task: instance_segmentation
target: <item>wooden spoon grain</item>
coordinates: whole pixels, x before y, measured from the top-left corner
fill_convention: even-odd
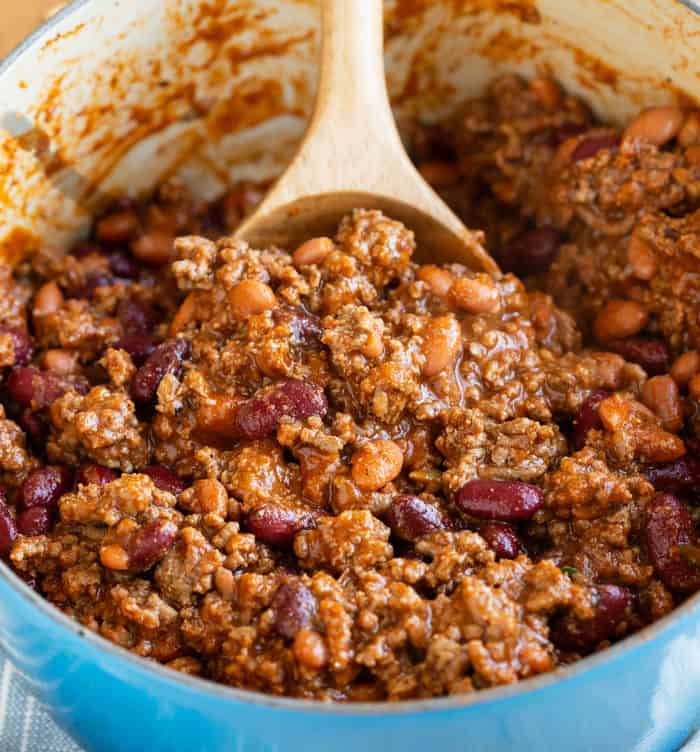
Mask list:
[[[341,218],[356,208],[379,209],[408,226],[415,233],[421,260],[436,262],[461,262],[473,269],[498,275],[498,267],[479,242],[423,179],[411,162],[402,144],[391,109],[385,79],[383,52],[383,0],[322,0],[322,34],[320,79],[315,108],[306,134],[291,164],[254,213],[238,229],[235,236],[257,247],[273,245],[292,248],[312,236],[332,235]]]

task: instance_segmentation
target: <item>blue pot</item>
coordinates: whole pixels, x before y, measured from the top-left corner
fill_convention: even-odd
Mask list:
[[[409,752],[478,750],[482,752],[536,752],[565,750],[569,752],[667,752],[677,750],[697,724],[700,711],[700,605],[695,600],[642,633],[572,666],[510,687],[453,698],[388,705],[370,703],[344,706],[276,698],[228,688],[179,674],[140,659],[79,627],[50,606],[3,566],[0,591],[0,641],[57,722],[91,752],[355,752],[359,750]]]
[[[87,749],[96,752],[413,752],[439,751],[534,752],[566,750],[570,752],[669,752],[678,748],[697,725],[700,708],[700,596],[694,597],[668,617],[610,649],[571,666],[514,686],[432,701],[337,706],[278,698],[232,689],[173,672],[140,659],[81,628],[34,593],[4,565],[0,563],[0,643],[59,724]],[[642,60],[645,70],[653,68],[659,83],[690,60],[700,24],[691,11],[670,0],[635,0],[638,17],[604,0],[559,0],[555,4],[540,2],[543,14],[558,15],[562,30],[568,17],[577,17],[582,29],[595,22],[599,33],[614,31],[630,44],[636,43],[635,30],[656,42],[664,59]],[[0,103],[22,110],[40,84],[31,79],[35,59],[45,65],[47,55],[71,61],[71,45],[85,44],[86,32],[97,56],[112,43],[126,44],[131,37],[115,33],[120,17],[141,5],[110,0],[81,0],[63,13],[0,66]],[[603,81],[599,92],[588,93],[600,111],[614,116],[617,104],[633,107],[634,95],[610,91]],[[556,50],[543,49],[555,69],[575,87],[577,81],[565,64],[558,66]],[[700,96],[700,83],[679,75],[688,94]],[[155,13],[162,0],[142,0]],[[647,7],[655,23],[642,24]],[[694,32],[675,35],[664,32],[669,28]],[[492,76],[498,67],[492,60],[485,70]],[[609,16],[609,28],[599,22]],[[138,33],[140,43],[149,33]]]

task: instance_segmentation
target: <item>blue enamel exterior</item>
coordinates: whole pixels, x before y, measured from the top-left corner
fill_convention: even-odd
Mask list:
[[[58,722],[90,752],[398,752],[516,751],[521,752],[667,752],[678,749],[696,726],[700,713],[700,603],[694,601],[651,629],[569,669],[508,688],[457,698],[392,705],[333,706],[272,698],[234,690],[182,676],[136,658],[81,629],[33,593],[0,564],[0,642]]]
[[[700,722],[700,596],[696,596],[669,617],[620,644],[568,668],[512,687],[491,690],[464,697],[390,705],[333,706],[280,699],[229,689],[172,672],[139,659],[80,628],[30,590],[0,562],[0,645],[28,678],[37,697],[44,702],[55,720],[90,752],[433,752],[670,752],[679,748]],[[0,75],[40,37],[40,30],[0,66]],[[691,10],[698,11],[695,2],[683,1]],[[73,8],[90,0],[77,0]]]

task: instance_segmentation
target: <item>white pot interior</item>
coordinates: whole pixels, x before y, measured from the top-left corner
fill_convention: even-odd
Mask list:
[[[169,175],[178,174],[203,198],[215,198],[237,179],[271,179],[283,169],[304,129],[315,89],[319,12],[315,0],[160,0],[83,0],[67,10],[4,68],[0,82],[0,255],[12,264],[42,243],[63,245],[85,229],[93,210],[111,193],[144,194]],[[674,0],[587,0],[386,0],[386,59],[389,85],[399,123],[442,118],[499,73],[513,71],[528,75],[549,73],[590,104],[602,119],[620,122],[644,106],[669,101],[700,100],[700,79],[693,65],[700,32],[700,16]]]

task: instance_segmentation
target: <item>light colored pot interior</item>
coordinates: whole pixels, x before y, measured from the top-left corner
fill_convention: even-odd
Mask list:
[[[312,0],[80,0],[35,40],[29,52],[12,60],[0,80],[0,258],[14,263],[42,243],[63,245],[85,229],[92,213],[112,193],[145,194],[166,177],[177,173],[204,198],[215,198],[237,179],[269,179],[282,171],[302,133],[314,97],[319,20],[318,3]],[[446,116],[465,98],[482,91],[486,81],[505,71],[553,74],[570,90],[586,99],[601,117],[620,122],[643,106],[671,100],[700,99],[700,80],[692,66],[700,36],[700,17],[675,0],[397,0],[386,1],[386,55],[389,86],[400,125],[417,118],[430,121]]]

